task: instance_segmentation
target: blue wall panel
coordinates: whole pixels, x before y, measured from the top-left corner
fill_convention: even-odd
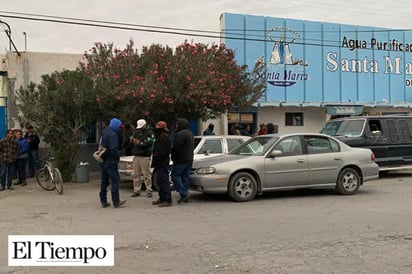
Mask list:
[[[323,50],[325,61],[323,64],[323,69],[321,73],[324,75],[323,80],[323,90],[319,90],[323,93],[324,102],[335,103],[339,103],[341,96],[341,75],[335,72],[340,69],[339,57],[341,53],[339,39],[340,41],[340,25],[334,24],[323,24],[323,40],[321,43],[323,46]],[[332,61],[326,62],[326,55],[329,60],[334,60]]]
[[[362,71],[357,76],[357,100],[359,103],[374,104],[374,81],[375,73],[371,72],[375,70],[375,65],[373,52],[370,47],[362,48],[362,47],[357,49],[357,59],[361,60],[363,66]],[[372,33],[369,27],[357,27],[357,40],[362,41],[366,41],[371,38]]]
[[[323,50],[321,45],[322,41],[322,24],[315,22],[306,22],[304,26],[303,36],[302,43],[305,45],[312,45],[312,47],[304,47],[305,51],[304,52],[303,59],[305,62],[304,71],[307,72],[309,71],[314,72],[309,75],[308,80],[304,82],[304,93],[303,102],[320,102],[324,101],[322,92],[323,88],[323,75],[322,73],[323,69],[322,54]]]
[[[246,64],[252,69],[258,58],[263,58],[266,65],[267,92],[261,100],[267,102],[306,103],[317,102],[325,104],[331,103],[381,105],[409,105],[412,101],[412,32],[362,26],[347,25],[268,17],[231,14],[225,13],[223,19],[225,37],[243,37],[243,40],[228,39],[224,41],[228,47],[234,49],[239,64]]]

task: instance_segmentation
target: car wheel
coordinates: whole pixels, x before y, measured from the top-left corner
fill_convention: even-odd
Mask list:
[[[340,172],[338,177],[336,189],[337,189],[338,193],[345,195],[351,195],[355,193],[358,189],[360,187],[361,179],[359,173],[355,169],[351,168],[345,168]]]
[[[228,190],[229,196],[233,199],[238,202],[244,202],[253,200],[256,195],[257,191],[257,184],[256,180],[250,173],[244,172],[240,172],[235,174],[234,174],[230,180]]]

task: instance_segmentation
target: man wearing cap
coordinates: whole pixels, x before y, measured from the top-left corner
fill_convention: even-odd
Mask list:
[[[152,197],[151,179],[150,168],[150,157],[152,153],[154,144],[155,138],[153,131],[147,127],[147,122],[143,119],[138,119],[136,130],[131,140],[133,145],[132,152],[134,156],[133,159],[133,176],[134,192],[131,197],[136,197],[140,196],[141,189],[142,185],[142,175],[146,188],[147,197]]]
[[[168,168],[170,160],[171,146],[169,131],[166,122],[162,121],[158,121],[154,130],[156,139],[154,145],[152,157],[152,162],[151,167],[154,168],[154,173],[158,187],[159,199],[152,202],[153,205],[157,205],[160,207],[167,207],[172,205],[172,198],[169,179],[169,175]]]

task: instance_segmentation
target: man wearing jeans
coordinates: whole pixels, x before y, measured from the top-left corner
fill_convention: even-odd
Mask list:
[[[24,137],[27,141],[29,143],[28,160],[28,174],[27,178],[30,178],[35,176],[35,172],[37,171],[38,167],[38,161],[39,159],[38,152],[40,140],[39,136],[35,133],[33,131],[33,126],[29,125],[26,127],[27,131]]]
[[[117,208],[122,206],[126,201],[126,200],[121,201],[119,195],[119,187],[120,179],[118,171],[119,155],[119,144],[118,131],[122,122],[118,118],[113,118],[110,122],[109,127],[102,132],[102,136],[101,145],[107,149],[105,154],[103,156],[103,163],[101,163],[101,184],[100,191],[99,195],[101,204],[103,208],[109,207],[111,205],[107,201],[107,189],[111,182],[111,196],[113,204],[113,207]]]
[[[158,187],[159,199],[152,202],[153,205],[157,205],[160,207],[167,207],[172,205],[172,197],[171,193],[169,177],[168,168],[170,160],[171,145],[169,131],[167,127],[167,123],[163,121],[158,121],[154,130],[156,139],[154,144],[151,167],[154,168],[154,174],[157,180]]]
[[[172,169],[172,179],[176,189],[180,196],[178,203],[187,203],[189,200],[189,195],[188,191],[189,187],[189,178],[194,156],[193,150],[194,148],[193,135],[189,128],[189,124],[188,120],[181,118],[177,118],[176,130],[173,137],[172,151],[171,156],[173,162]]]
[[[0,163],[1,169],[0,173],[1,179],[1,186],[0,191],[4,191],[6,187],[6,181],[7,183],[7,187],[10,191],[13,189],[12,185],[12,181],[15,170],[15,162],[18,156],[19,150],[18,144],[14,141],[14,130],[8,129],[6,133],[6,137],[0,141]]]

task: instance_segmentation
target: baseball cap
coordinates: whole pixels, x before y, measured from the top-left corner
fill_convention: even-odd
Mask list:
[[[135,128],[139,129],[146,125],[146,121],[143,119],[139,119],[137,122],[137,127]]]
[[[161,128],[166,131],[169,131],[167,127],[167,123],[163,121],[158,121],[156,124],[156,128]]]

